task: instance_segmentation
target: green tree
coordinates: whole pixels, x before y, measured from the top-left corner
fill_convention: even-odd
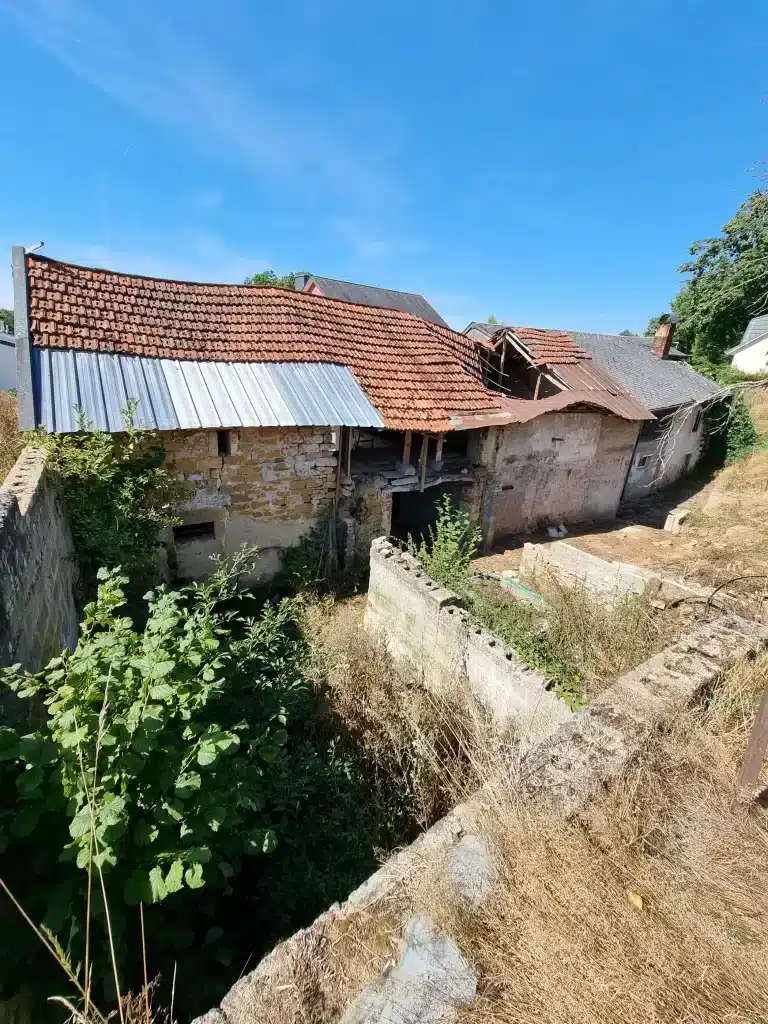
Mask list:
[[[271,269],[256,273],[245,279],[244,283],[247,285],[258,286],[270,286],[293,290],[296,288],[295,278],[300,275],[307,272],[297,271],[283,276],[279,276]]]
[[[631,330],[627,329],[625,329],[619,332],[619,336],[637,336],[635,332]]]
[[[489,324],[495,324],[493,325],[499,324],[499,320],[497,318],[494,313],[490,313],[486,322]]]
[[[4,328],[8,332],[13,333],[14,329],[14,314],[12,310],[0,308],[0,328]]]
[[[690,276],[670,304],[678,319],[675,341],[683,351],[692,353],[695,359],[720,361],[725,350],[738,342],[751,317],[768,311],[768,189],[762,186],[753,192],[724,226],[719,235],[695,242],[690,249],[692,259],[681,265],[678,271]],[[652,318],[645,333],[650,335],[654,333],[660,319]]]

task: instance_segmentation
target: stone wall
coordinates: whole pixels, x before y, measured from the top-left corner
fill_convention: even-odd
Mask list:
[[[163,432],[162,436],[169,464],[190,487],[190,497],[179,509],[185,525],[213,524],[212,535],[176,540],[177,569],[181,577],[190,577],[210,572],[210,555],[235,552],[244,544],[259,546],[259,575],[266,579],[278,572],[281,551],[298,543],[332,505],[335,491],[337,458],[332,431],[322,428],[246,428],[227,431],[231,454],[220,456],[217,430]]]
[[[450,935],[441,934],[420,907],[419,887],[436,875],[448,889],[453,888],[469,914],[493,892],[494,856],[482,832],[482,809],[487,803],[505,798],[524,806],[543,801],[554,814],[571,816],[607,784],[621,776],[659,728],[717,680],[718,676],[739,658],[767,647],[768,628],[728,615],[702,627],[627,674],[528,753],[523,763],[500,767],[500,775],[386,863],[341,905],[334,905],[311,925],[277,946],[254,970],[239,980],[216,1008],[195,1024],[249,1024],[321,1019],[353,1024],[454,1020],[456,1008],[474,1002],[478,982],[465,956]]]
[[[78,630],[78,617],[73,593],[77,575],[72,539],[65,513],[46,475],[44,451],[27,448],[18,459],[0,488],[0,665],[19,663],[35,672],[65,647],[75,647]]]
[[[457,594],[438,585],[427,576],[416,559],[381,538],[372,543],[370,558],[370,577],[365,618],[366,629],[383,634],[393,655],[414,665],[428,688],[440,693],[458,682],[466,682],[470,690],[491,712],[498,722],[512,724],[525,747],[552,732],[572,715],[568,706],[554,694],[547,679],[527,666],[518,655],[501,640],[486,630],[462,607]]]
[[[614,519],[618,508],[640,425],[605,413],[549,413],[529,422],[490,430],[481,460],[490,468],[484,503],[484,538],[487,546],[502,537],[531,530],[541,525]]]

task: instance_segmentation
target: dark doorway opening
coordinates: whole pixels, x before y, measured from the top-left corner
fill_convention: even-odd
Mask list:
[[[461,500],[462,485],[458,483],[447,483],[429,488],[424,491],[396,492],[393,495],[391,534],[396,538],[405,542],[410,534],[417,543],[422,539],[428,539],[429,528],[435,526],[437,519],[437,506],[442,497],[447,494],[451,497],[454,503],[458,505]]]

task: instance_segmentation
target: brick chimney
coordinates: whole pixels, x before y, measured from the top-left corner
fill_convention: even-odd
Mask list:
[[[652,352],[661,359],[666,359],[671,346],[675,329],[677,318],[672,314],[665,314],[662,318],[657,328],[651,348]]]

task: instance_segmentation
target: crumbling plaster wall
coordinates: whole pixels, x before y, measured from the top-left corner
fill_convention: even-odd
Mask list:
[[[326,428],[245,428],[229,431],[231,455],[218,455],[217,430],[172,431],[162,434],[168,463],[190,487],[191,495],[180,507],[179,513],[186,524],[213,522],[214,537],[176,542],[177,568],[180,577],[190,577],[210,572],[210,557],[217,553],[233,553],[244,544],[259,546],[260,556],[258,569],[260,578],[269,579],[278,571],[281,551],[298,543],[328,510],[335,496],[337,460],[333,432]]]
[[[646,440],[641,434],[638,440],[627,479],[624,494],[624,500],[640,498],[673,483],[696,465],[702,452],[704,429],[704,416],[699,414],[700,406],[683,407],[671,414],[658,413],[660,434]]]
[[[498,538],[531,530],[549,523],[611,520],[615,516],[621,497],[640,425],[606,413],[550,413],[524,424],[516,424],[490,430],[484,442],[482,460],[488,467],[488,478],[483,505],[484,541],[489,546]]]
[[[25,449],[0,487],[0,666],[20,662],[25,668],[36,671],[65,647],[73,648],[77,642],[78,618],[74,595],[77,571],[72,538],[65,512],[46,474],[44,452],[38,449]]]

